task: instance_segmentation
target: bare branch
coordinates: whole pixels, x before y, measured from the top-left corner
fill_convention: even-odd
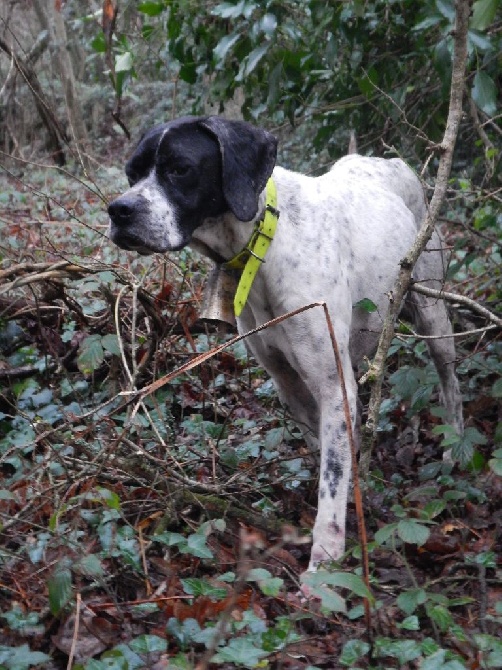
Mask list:
[[[401,262],[401,269],[391,293],[393,298],[390,303],[381,334],[377,351],[368,371],[360,382],[371,381],[373,385],[369,406],[368,419],[365,428],[365,436],[362,455],[361,472],[362,478],[369,465],[371,446],[376,429],[381,401],[381,390],[385,361],[390,344],[394,335],[394,325],[405,294],[409,288],[413,269],[416,262],[432,235],[437,217],[445,199],[452,162],[454,148],[462,115],[462,107],[465,71],[467,59],[467,35],[470,6],[469,0],[456,0],[456,21],[453,33],[454,45],[449,111],[443,139],[438,148],[441,153],[435,187],[426,218],[413,245]]]
[[[490,321],[497,326],[502,327],[502,319],[488,309],[479,304],[478,302],[468,297],[462,295],[441,290],[432,289],[417,282],[418,283],[413,282],[409,289],[427,296],[459,303],[468,306],[471,310],[476,312]]]

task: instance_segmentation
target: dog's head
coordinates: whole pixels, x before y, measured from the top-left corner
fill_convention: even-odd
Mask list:
[[[268,132],[241,121],[234,121],[215,116],[211,117],[186,117],[154,127],[143,136],[126,166],[130,189],[110,204],[108,210],[110,221],[109,236],[118,246],[144,254],[180,249],[189,243],[195,229],[206,220],[232,212],[239,221],[250,221],[257,216],[259,195],[263,190],[275,164],[277,140]]]

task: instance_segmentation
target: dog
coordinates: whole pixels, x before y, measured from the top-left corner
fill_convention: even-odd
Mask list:
[[[276,167],[277,140],[272,134],[245,122],[212,117],[185,117],[154,127],[143,136],[126,167],[130,188],[109,205],[109,238],[121,248],[144,254],[180,250],[188,244],[222,264],[247,247],[256,223],[263,219],[266,208],[265,186],[271,176],[276,187],[279,216],[275,235],[255,278],[237,324],[242,334],[280,315],[316,301],[325,302],[334,323],[353,426],[357,416],[357,383],[354,369],[375,350],[389,298],[402,258],[413,242],[426,214],[426,202],[421,183],[409,167],[399,159],[367,158],[354,153],[341,158],[324,176],[312,177]],[[318,501],[309,569],[314,571],[320,563],[340,558],[345,551],[345,522],[351,463],[341,390],[330,337],[322,309],[311,309],[253,335],[247,340],[252,353],[274,380],[281,400],[297,421],[309,446],[320,448],[320,471]],[[418,334],[435,337],[426,341],[440,378],[440,389],[448,420],[460,434],[463,430],[462,401],[454,368],[455,354],[452,329],[444,303],[413,292],[406,297],[404,307]],[[442,287],[448,257],[439,234],[435,233],[414,269],[414,279],[437,289]],[[356,305],[366,297],[378,308],[372,313]]]

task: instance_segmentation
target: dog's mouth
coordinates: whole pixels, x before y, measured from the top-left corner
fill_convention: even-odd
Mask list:
[[[122,230],[116,227],[111,223],[108,230],[108,236],[112,242],[122,249],[138,253],[139,255],[146,256],[158,253],[174,252],[179,251],[185,247],[189,240],[183,240],[179,244],[171,246],[162,246],[149,243],[147,245],[144,240],[136,235]]]
[[[130,251],[136,252],[140,255],[145,256],[152,255],[155,251],[144,246],[140,246],[127,244],[118,244],[119,247],[125,250]]]
[[[111,223],[108,230],[108,237],[120,248],[128,251],[132,251],[144,256],[150,255],[157,252],[163,252],[164,250],[155,248],[145,244],[145,242],[134,234],[127,233],[117,228]]]

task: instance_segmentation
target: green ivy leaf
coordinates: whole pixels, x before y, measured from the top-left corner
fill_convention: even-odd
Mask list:
[[[284,580],[280,578],[274,577],[264,580],[258,581],[258,585],[260,589],[264,595],[274,597],[278,596],[280,592],[284,585]]]
[[[502,449],[498,449],[493,453],[494,457],[488,461],[489,466],[494,473],[499,476],[502,476]]]
[[[183,649],[191,644],[195,636],[198,636],[202,633],[198,622],[194,619],[189,618],[181,622],[177,619],[173,617],[168,620],[167,627],[167,632],[171,634],[177,641],[181,647]]]
[[[497,108],[497,88],[495,83],[489,75],[483,71],[478,71],[475,76],[472,91],[472,97],[477,106],[490,117],[495,115]]]
[[[121,353],[117,335],[112,333],[102,336],[101,343],[104,350],[113,355],[120,356]]]
[[[213,558],[213,553],[209,548],[206,543],[206,536],[203,534],[194,533],[187,538],[187,542],[186,547],[180,547],[180,551],[183,553],[188,553],[195,556],[199,558]]]
[[[418,617],[415,615],[410,615],[403,620],[400,624],[396,624],[398,628],[405,630],[411,630],[416,631],[420,630],[420,625]]]
[[[217,600],[221,600],[227,596],[227,590],[221,587],[216,587],[206,580],[197,578],[189,578],[181,580],[185,593],[195,596],[207,596]]]
[[[108,508],[118,511],[120,510],[120,499],[118,495],[113,491],[104,487],[97,487],[98,495],[95,499],[105,503]]]
[[[113,649],[103,653],[100,660],[92,659],[85,664],[85,670],[130,670],[130,667],[124,653],[118,649]]]
[[[389,656],[393,658],[396,658],[401,667],[418,658],[422,655],[420,645],[416,640],[398,640],[387,638],[376,638],[375,645],[376,655],[384,657]]]
[[[187,541],[185,536],[179,533],[166,531],[165,532],[159,533],[153,536],[153,540],[167,545],[168,546],[185,545]]]
[[[143,634],[129,642],[129,647],[135,652],[139,654],[147,654],[155,652],[163,652],[167,651],[167,643],[166,639],[159,637],[161,636],[153,635]]]
[[[405,614],[409,616],[413,614],[419,605],[421,605],[425,603],[427,599],[427,594],[423,588],[417,588],[405,591],[399,595],[396,601],[398,606]]]
[[[247,577],[247,581],[256,581],[261,591],[266,595],[273,596],[273,597],[277,596],[284,585],[284,581],[282,579],[273,577],[268,570],[261,568],[255,568],[250,570]]]
[[[2,668],[7,668],[10,670],[26,670],[33,667],[47,662],[51,660],[50,656],[49,656],[44,653],[31,651],[27,644],[24,644],[18,647],[10,647],[0,645],[0,664]]]
[[[415,544],[419,546],[423,545],[429,537],[431,531],[426,526],[410,519],[404,519],[399,521],[397,527],[397,532],[402,541],[408,544]]]
[[[99,558],[96,554],[89,554],[80,559],[74,566],[74,569],[78,572],[84,575],[91,577],[101,577],[104,573],[103,568],[101,562]]]
[[[137,8],[139,12],[143,13],[149,16],[156,16],[162,13],[166,8],[165,3],[161,2],[146,1],[140,3]]]
[[[373,301],[368,298],[363,298],[354,304],[353,307],[361,309],[369,313],[373,313],[377,310],[377,306]]]
[[[94,334],[86,337],[80,344],[79,353],[77,359],[77,364],[79,369],[83,374],[88,375],[92,374],[102,363],[104,359],[104,350],[101,342],[102,338],[100,334]]]
[[[267,570],[263,568],[254,568],[249,571],[247,578],[247,581],[258,581],[267,579],[272,577],[271,573]]]
[[[302,582],[309,587],[313,595],[320,598],[322,607],[332,612],[346,612],[346,600],[334,589],[344,588],[361,597],[368,598],[372,600],[372,596],[361,577],[352,573],[337,571],[331,572],[322,569],[314,572],[303,575]]]
[[[370,644],[361,640],[354,639],[347,642],[342,649],[342,653],[339,658],[339,661],[342,665],[353,668],[358,660],[370,651]]]
[[[347,609],[346,599],[334,590],[325,586],[319,586],[315,588],[312,588],[312,595],[313,595],[321,599],[321,608],[330,612],[339,612],[345,614]]]
[[[49,604],[51,613],[56,616],[61,612],[64,607],[70,600],[72,593],[72,581],[71,572],[65,561],[57,566],[52,575],[48,580],[48,584]]]
[[[474,4],[472,17],[470,23],[470,28],[474,30],[484,31],[493,23],[500,1],[501,0],[477,0]]]
[[[492,387],[491,393],[492,397],[497,398],[502,398],[502,377],[495,381]]]
[[[212,663],[234,663],[237,665],[252,668],[259,666],[260,660],[269,655],[269,652],[263,650],[255,646],[252,641],[246,638],[233,638],[226,647],[219,649],[218,653],[213,656],[211,660]]]

